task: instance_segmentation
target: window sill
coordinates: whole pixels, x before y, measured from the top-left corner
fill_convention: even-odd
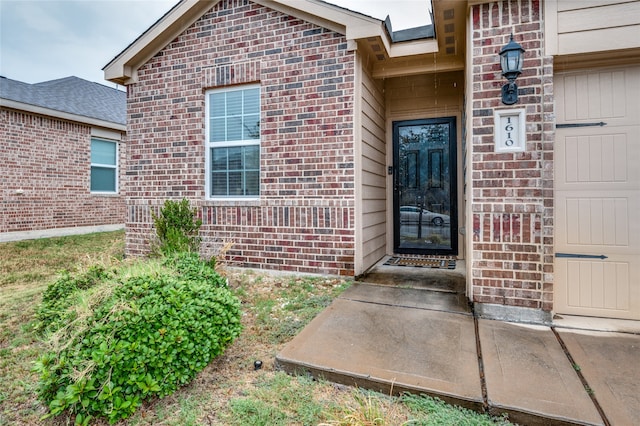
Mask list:
[[[95,196],[101,196],[114,197],[122,195],[118,192],[98,192],[92,191],[91,190],[90,195]]]
[[[218,199],[206,199],[203,201],[204,205],[211,206],[260,206],[261,202],[260,198],[222,198]]]

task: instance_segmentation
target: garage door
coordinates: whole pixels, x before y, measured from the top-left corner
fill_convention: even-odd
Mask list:
[[[557,124],[555,151],[555,265],[554,310],[558,313],[628,319],[640,319],[640,66],[615,69],[603,69],[559,74],[555,76]]]

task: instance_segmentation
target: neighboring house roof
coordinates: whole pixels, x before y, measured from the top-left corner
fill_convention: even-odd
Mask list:
[[[0,105],[12,108],[56,117],[119,130],[126,130],[126,92],[73,76],[60,79],[33,84],[21,82],[4,77],[0,77]]]
[[[251,0],[257,3],[345,35],[353,50],[357,48],[357,41],[366,40],[365,44],[376,44],[374,51],[382,51],[376,57],[380,61],[411,56],[437,53],[440,48],[435,38],[435,27],[431,25],[412,30],[393,32],[390,23],[319,0]],[[137,80],[137,70],[205,13],[220,1],[182,0],[104,67],[105,79],[122,84],[128,84]],[[436,5],[455,3],[465,4],[464,0],[439,0]],[[464,13],[459,16],[464,20]]]

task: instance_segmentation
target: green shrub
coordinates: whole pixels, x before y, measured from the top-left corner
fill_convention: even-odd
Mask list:
[[[178,272],[182,278],[195,281],[203,281],[215,286],[226,287],[226,279],[217,273],[215,269],[216,261],[214,256],[208,261],[203,261],[200,257],[198,253],[190,252],[180,252],[166,258],[164,263]]]
[[[197,218],[197,209],[191,208],[188,199],[183,199],[179,202],[170,200],[166,200],[158,215],[152,213],[157,239],[151,250],[156,254],[165,255],[182,252],[198,252],[201,239],[198,234],[202,223],[201,219]]]
[[[41,356],[35,367],[40,375],[38,396],[49,405],[49,417],[66,412],[75,416],[78,423],[87,422],[94,416],[106,417],[111,423],[130,416],[145,399],[166,396],[192,380],[214,357],[218,356],[241,333],[240,302],[226,287],[225,281],[210,270],[210,264],[188,254],[173,257],[151,272],[144,274],[117,274],[88,290],[77,290],[77,300],[84,300],[91,313],[81,321],[75,320],[55,331],[54,348]]]
[[[89,289],[111,277],[111,274],[105,270],[102,266],[94,266],[77,276],[72,276],[68,271],[64,271],[59,279],[47,288],[43,294],[42,302],[36,313],[37,322],[35,326],[36,331],[43,332],[57,330],[75,319],[77,315],[77,311],[69,308],[78,303],[77,297],[79,291]]]

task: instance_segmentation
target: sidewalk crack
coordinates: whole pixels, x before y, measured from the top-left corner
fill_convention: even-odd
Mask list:
[[[577,364],[569,352],[564,342],[555,327],[550,327],[555,336],[558,342],[580,380],[586,393],[587,393],[603,421],[605,426],[611,426],[611,424],[599,403],[594,393],[588,383],[586,379],[582,373],[579,368],[576,368]]]
[[[476,342],[476,347],[478,362],[480,381],[482,395],[483,401],[483,410],[488,413],[489,411],[489,406],[487,389],[485,376],[484,371],[484,366],[482,354],[481,344],[479,334],[479,328],[478,319],[474,311],[472,309],[472,315],[474,323],[475,336]]]

